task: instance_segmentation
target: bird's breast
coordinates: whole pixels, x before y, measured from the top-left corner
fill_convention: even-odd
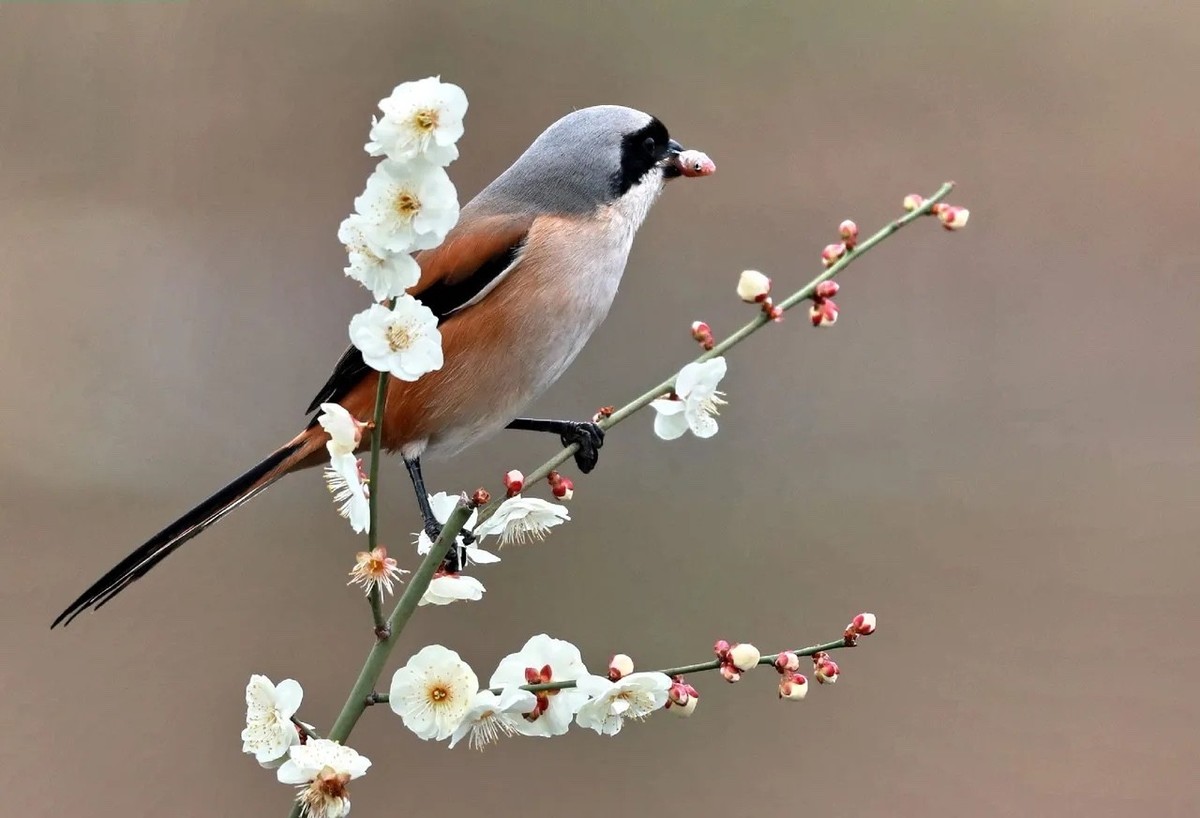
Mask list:
[[[445,364],[441,371],[425,376],[407,391],[427,393],[419,431],[426,437],[429,456],[447,456],[502,428],[562,375],[607,315],[620,283],[637,225],[630,229],[621,213],[605,214],[588,220],[540,217],[531,229],[516,265],[487,296],[442,324]]]

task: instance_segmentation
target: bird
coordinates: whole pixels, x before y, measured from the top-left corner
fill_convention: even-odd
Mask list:
[[[596,422],[521,417],[519,412],[561,376],[605,318],[615,298],[635,235],[667,182],[680,176],[708,175],[657,117],[626,106],[602,105],[573,110],[553,123],[502,173],[462,208],[459,219],[440,246],[416,253],[421,278],[409,291],[437,316],[444,354],[444,366],[414,381],[388,380],[381,433],[383,450],[403,457],[427,533],[436,538],[441,528],[430,507],[422,472],[423,460],[448,458],[505,428],[555,434],[564,445],[577,444],[576,465],[584,474],[594,469],[605,435]],[[68,624],[86,609],[99,609],[184,544],[289,473],[324,463],[328,436],[314,416],[302,432],[146,541],[81,593],[50,625]],[[365,364],[359,349],[349,347],[306,410],[314,414],[322,402],[338,403],[360,422],[372,420],[379,373]]]

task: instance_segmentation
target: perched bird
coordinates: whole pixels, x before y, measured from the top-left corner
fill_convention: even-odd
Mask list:
[[[504,428],[553,433],[565,444],[579,444],[575,462],[583,473],[593,469],[605,435],[597,423],[517,417],[521,409],[559,378],[606,316],[618,288],[635,234],[669,178],[711,173],[677,142],[657,118],[630,108],[607,105],[576,110],[554,123],[502,174],[462,209],[460,219],[440,246],[416,254],[422,272],[419,282],[409,290],[438,316],[444,355],[443,367],[411,382],[389,379],[382,430],[383,447],[402,454],[415,490],[427,533],[436,537],[440,527],[430,508],[421,470],[422,458],[450,456]],[[326,462],[327,435],[314,418],[300,434],[140,546],[87,589],[58,616],[52,627],[90,608],[100,608],[180,546],[290,472]],[[379,377],[353,345],[345,352],[307,410],[313,413],[322,402],[337,402],[362,422],[372,418]]]

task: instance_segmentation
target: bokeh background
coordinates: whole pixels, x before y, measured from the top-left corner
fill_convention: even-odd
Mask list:
[[[718,437],[659,443],[643,415],[611,434],[598,471],[579,482],[570,526],[478,573],[488,589],[484,603],[421,611],[393,663],[433,640],[455,647],[486,677],[497,660],[540,630],[576,641],[595,668],[622,649],[646,668],[702,659],[718,636],[776,649],[830,639],[860,609],[879,613],[880,632],[841,660],[844,678],[796,707],[776,702],[774,674],[762,669],[735,687],[701,676],[702,708],[689,722],[659,717],[608,740],[583,731],[555,741],[515,740],[483,755],[419,742],[384,708],[367,714],[351,742],[376,764],[353,788],[355,815],[623,815],[835,812],[850,816],[1196,815],[1197,807],[1200,526],[1198,196],[1200,6],[1097,2],[851,3],[6,3],[0,6],[0,539],[0,781],[8,815],[284,815],[291,793],[239,752],[244,683],[251,671],[303,681],[306,720],[329,726],[370,644],[366,605],[343,581],[359,543],[334,513],[317,471],[290,478],[179,553],[101,613],[52,634],[48,623],[74,595],[146,537],[299,429],[304,407],[346,344],[345,324],[366,296],[344,277],[335,231],[373,163],[361,150],[375,102],[400,81],[438,73],[466,88],[472,102],[454,178],[465,199],[496,175],[550,122],[574,107],[617,101],[657,113],[680,140],[715,157],[716,177],[673,184],[640,234],[614,311],[570,373],[530,411],[577,418],[637,394],[696,353],[687,326],[699,317],[726,333],[751,315],[732,290],[741,268],[768,270],[781,291],[808,280],[841,218],[871,229],[897,213],[902,196],[955,178],[973,221],[957,235],[920,222],[846,274],[837,328],[816,333],[797,315],[734,351]],[[556,449],[549,439],[511,432],[426,472],[436,489],[495,488],[504,469],[537,465]],[[401,556],[418,520],[398,461],[385,467],[385,541]]]

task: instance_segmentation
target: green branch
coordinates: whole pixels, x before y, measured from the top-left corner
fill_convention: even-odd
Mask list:
[[[380,468],[382,431],[389,376],[388,372],[379,372],[373,419],[371,442],[371,461],[368,481],[369,491],[369,510],[368,551],[374,551],[378,542],[378,480]],[[383,640],[388,636],[387,623],[384,617],[382,606],[382,590],[379,583],[375,583],[367,594],[372,614],[377,640]]]

